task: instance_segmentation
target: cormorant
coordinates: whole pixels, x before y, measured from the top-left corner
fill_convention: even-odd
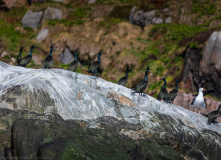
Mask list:
[[[31,61],[32,57],[32,52],[34,48],[37,48],[37,46],[33,45],[32,44],[29,55],[26,56],[21,59],[19,66],[21,66],[26,67],[29,62]]]
[[[90,73],[94,76],[96,76],[96,72],[97,73],[99,68],[100,68],[101,59],[100,56],[104,54],[104,53],[101,49],[97,55],[98,59],[98,60],[92,64],[89,68],[89,71],[86,72]]]
[[[158,95],[158,99],[159,101],[164,100],[166,100],[168,95],[168,92],[166,88],[166,84],[167,82],[165,78],[161,78],[163,79],[159,79],[165,82],[164,83]]]
[[[128,80],[128,73],[133,69],[129,67],[127,67],[126,71],[126,75],[118,80],[117,84],[124,86],[125,86]]]
[[[195,111],[196,113],[196,108],[199,108],[199,115],[200,113],[200,108],[204,108],[205,106],[203,95],[203,88],[199,88],[199,92],[197,96],[197,97],[194,98],[191,103],[190,107],[195,107]]]
[[[52,45],[50,48],[49,56],[44,59],[43,64],[44,68],[46,69],[50,69],[51,65],[52,66],[54,62],[52,55],[52,53],[54,48]]]
[[[217,117],[221,116],[221,110],[220,112],[221,107],[221,103],[218,108],[218,110],[213,111],[208,114],[208,124],[210,125],[212,123],[217,122],[215,121]]]
[[[22,52],[22,51],[24,48],[25,47],[20,47],[20,51],[18,56],[17,59],[17,64],[19,65],[22,58],[21,56]]]
[[[75,72],[78,66],[78,62],[77,58],[78,54],[78,50],[76,49],[74,53],[74,61],[69,65],[68,70]]]
[[[152,72],[150,72],[148,71],[152,69],[149,68],[149,66],[146,68],[145,75],[144,79],[139,82],[134,90],[136,91],[131,94],[140,93],[138,94],[142,96],[142,92],[146,89],[148,82],[148,74]],[[144,97],[144,94],[143,95]]]
[[[173,100],[175,99],[178,94],[178,83],[180,82],[179,78],[178,80],[176,80],[175,84],[175,88],[169,92],[167,98],[167,102],[168,100],[170,104],[172,102],[173,105]]]

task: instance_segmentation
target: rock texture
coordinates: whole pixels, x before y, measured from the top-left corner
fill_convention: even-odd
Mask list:
[[[121,135],[125,135],[135,140],[142,139],[146,139],[150,137],[163,139],[158,142],[169,145],[178,150],[182,150],[183,156],[192,157],[198,159],[203,157],[204,159],[219,160],[221,155],[216,153],[221,153],[221,129],[220,124],[207,125],[207,118],[201,115],[196,114],[181,107],[163,103],[149,96],[145,98],[138,95],[131,95],[132,90],[122,86],[108,82],[99,78],[59,69],[43,70],[45,69],[31,69],[15,66],[10,66],[2,62],[0,64],[0,85],[0,96],[1,100],[0,107],[15,110],[14,112],[25,110],[29,113],[34,112],[41,115],[59,114],[60,116],[56,116],[58,120],[62,117],[67,123],[72,121],[67,119],[73,119],[86,128],[103,129],[110,131],[114,131]],[[75,144],[82,141],[86,135],[77,130],[78,134],[83,136],[78,140],[68,139],[65,136],[63,140],[55,138],[65,132],[75,135],[68,127],[59,129],[57,124],[51,125],[51,122],[43,122],[35,119],[27,121],[21,120],[12,121],[16,118],[4,118],[1,120],[5,123],[0,123],[3,130],[12,133],[12,144],[4,143],[9,145],[7,153],[10,155],[32,155],[37,152],[39,157],[49,153],[44,152],[48,150],[58,153],[56,146],[61,145],[59,148],[64,148],[65,144],[69,142]],[[19,145],[25,145],[31,138],[33,143],[23,147]],[[83,155],[82,150],[77,147],[79,155]],[[31,129],[19,129],[30,125]],[[87,153],[87,146],[82,146],[83,150]],[[16,154],[10,154],[11,147]],[[26,139],[20,132],[27,134]],[[12,131],[6,130],[12,125]],[[107,137],[101,142],[107,142]],[[140,153],[147,153],[139,149]],[[124,154],[124,150],[120,150],[120,153]],[[44,120],[44,116],[39,116]],[[66,127],[63,123],[61,127]],[[121,147],[119,143],[116,147]],[[92,144],[95,142],[89,140]],[[29,114],[27,117],[32,118]],[[116,138],[115,141],[120,142]],[[142,144],[147,142],[139,142]],[[61,155],[51,154],[57,156]]]
[[[186,84],[186,88],[191,88],[192,90],[196,90],[196,88],[192,80],[192,74],[189,70],[194,70],[194,71],[199,73],[200,76],[207,80],[208,80],[207,88],[215,91],[215,93],[211,95],[218,97],[219,99],[221,96],[221,74],[220,76],[221,65],[220,60],[221,62],[221,52],[220,48],[221,40],[221,32],[214,31],[211,35],[207,43],[206,47],[204,51],[201,50],[203,49],[192,49],[188,48],[185,54],[185,67],[184,71],[183,78]],[[203,52],[203,55],[200,54]]]
[[[37,41],[40,42],[41,42],[47,38],[49,30],[47,29],[42,29],[38,34],[36,38]]]
[[[36,28],[40,25],[42,24],[43,20],[48,19],[60,19],[58,20],[62,19],[62,12],[61,10],[56,8],[48,7],[44,12],[40,11],[42,12],[33,12],[30,10],[28,11],[22,19],[21,24],[22,22],[23,27],[27,27]]]
[[[134,140],[118,132],[121,130],[115,130],[115,126],[119,126],[126,129],[136,129],[136,125],[131,124],[108,117],[97,119],[97,123],[102,122],[114,122],[114,125],[109,123],[101,127],[108,126],[108,129],[100,128],[99,129],[85,128],[86,121],[81,121],[71,120],[65,121],[57,114],[52,113],[42,114],[38,114],[34,112],[22,111],[13,111],[6,109],[0,109],[0,122],[4,122],[4,128],[0,128],[0,153],[3,153],[0,156],[1,159],[56,159],[121,159],[129,160],[136,159],[148,159],[150,158],[155,159],[162,158],[166,160],[184,160],[180,153],[178,153],[162,139],[158,138],[151,138]]]
[[[27,27],[36,28],[39,26],[41,18],[43,14],[43,12],[33,12],[30,10],[29,10],[22,19],[21,24],[22,22],[23,27]]]

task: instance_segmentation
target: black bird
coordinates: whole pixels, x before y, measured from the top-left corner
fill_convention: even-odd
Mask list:
[[[76,49],[74,53],[74,61],[69,65],[68,70],[75,72],[78,66],[78,62],[77,58],[78,54],[78,50]]]
[[[125,86],[128,80],[128,73],[133,69],[129,67],[127,67],[126,71],[126,75],[118,80],[117,84],[124,86]]]
[[[21,59],[19,66],[26,67],[29,62],[31,61],[32,57],[32,52],[34,48],[36,48],[38,47],[34,45],[32,46],[31,47],[29,55],[26,56]]]
[[[54,48],[52,45],[50,48],[49,56],[44,59],[43,64],[44,68],[46,69],[50,69],[54,62],[52,55],[52,53]]]
[[[148,71],[152,69],[149,68],[149,66],[146,68],[145,75],[144,79],[139,82],[134,90],[136,91],[131,94],[140,93],[138,94],[142,96],[143,91],[146,89],[148,82],[148,74],[152,72],[150,72]],[[143,95],[144,97],[144,94]]]
[[[159,101],[162,100],[166,100],[168,95],[168,92],[166,88],[166,84],[167,82],[165,78],[163,78],[159,80],[165,81],[164,82],[164,84],[161,89],[158,95],[158,99]]]
[[[99,68],[100,68],[101,59],[100,56],[104,54],[104,53],[101,49],[97,55],[98,59],[98,60],[92,64],[89,68],[89,71],[86,72],[93,74],[91,75],[96,76]]]
[[[22,52],[22,51],[24,48],[25,47],[20,47],[20,51],[18,56],[17,59],[17,64],[19,65],[22,58],[21,56]]]
[[[221,110],[220,112],[221,107],[221,103],[218,108],[218,110],[213,111],[208,114],[208,123],[207,124],[211,125],[211,123],[217,122],[215,121],[217,117],[221,116]]]
[[[169,92],[167,98],[166,97],[167,100],[165,101],[169,101],[171,104],[171,101],[173,105],[173,100],[175,99],[178,94],[178,83],[180,82],[179,78],[178,80],[176,80],[175,84],[175,88]]]

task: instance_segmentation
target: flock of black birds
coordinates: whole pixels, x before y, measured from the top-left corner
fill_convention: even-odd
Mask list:
[[[164,83],[158,95],[158,99],[159,101],[163,100],[167,103],[173,103],[174,100],[178,94],[178,85],[181,80],[177,79],[175,83],[175,88],[169,92],[168,92],[166,88],[166,84],[167,82],[165,78],[159,79],[165,82]],[[200,77],[198,73],[195,73],[192,69],[191,71],[193,75],[194,84],[199,88],[199,90],[198,94],[194,95],[193,94],[194,98],[191,104],[192,105],[198,101],[199,101],[200,97],[200,93],[204,86],[207,82],[207,80]],[[146,88],[148,84],[148,74],[151,74],[149,66],[147,66],[145,73],[144,79],[139,82],[133,90],[135,91],[130,94],[140,93],[138,94],[144,97],[148,97],[143,93]],[[21,54],[24,47],[21,47],[20,50],[19,54],[17,58],[17,66],[19,66],[26,67],[30,60],[31,62],[33,49],[38,47],[39,46],[32,45],[30,51],[30,53],[26,56],[22,58]],[[92,64],[90,66],[88,71],[87,72],[92,74],[93,76],[97,76],[98,71],[100,68],[101,60],[100,56],[106,53],[102,51],[101,49],[97,55],[98,60]],[[221,105],[219,105],[218,110],[213,111],[208,114],[209,115],[203,115],[208,117],[208,124],[215,123],[219,123],[215,121],[220,115],[221,117]],[[50,48],[49,56],[44,59],[43,64],[44,68],[46,69],[50,69],[53,65],[54,61],[52,55],[52,53],[54,48],[52,45]],[[74,61],[69,64],[68,70],[75,72],[78,66],[78,58],[77,60],[79,50],[77,48],[74,52]],[[126,71],[126,75],[118,80],[117,84],[124,86],[127,84],[128,78],[128,73],[131,72],[132,68],[127,66]],[[202,92],[202,97],[206,95],[215,92],[212,90],[207,90]],[[199,80],[196,83],[195,79]],[[203,102],[204,104],[204,100],[203,98]]]

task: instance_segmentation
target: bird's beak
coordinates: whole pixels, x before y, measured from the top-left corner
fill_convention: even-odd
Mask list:
[[[164,79],[160,79],[158,80],[162,80]]]
[[[203,89],[203,91],[206,91],[206,89]]]

